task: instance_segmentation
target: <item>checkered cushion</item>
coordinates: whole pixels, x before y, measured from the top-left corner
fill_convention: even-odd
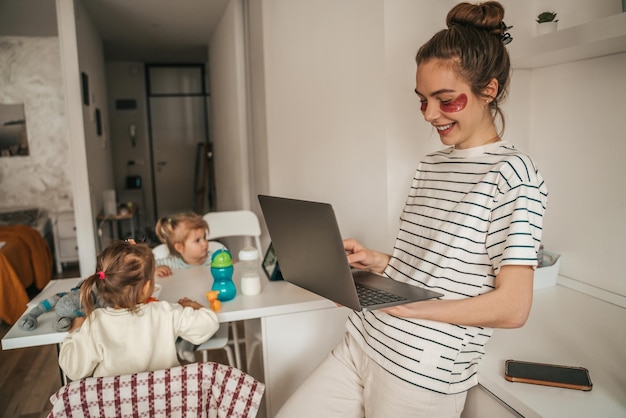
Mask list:
[[[57,391],[50,399],[53,407],[48,417],[203,417],[209,418],[220,417],[255,417],[266,386],[238,369],[217,363],[207,362],[195,363],[163,370],[118,376],[87,378],[71,382]]]

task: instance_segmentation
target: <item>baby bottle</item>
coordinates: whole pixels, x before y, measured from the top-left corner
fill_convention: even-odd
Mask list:
[[[255,295],[261,292],[261,283],[258,271],[258,261],[259,257],[258,252],[254,247],[247,246],[238,253],[241,272],[241,292],[245,295]]]
[[[237,292],[236,287],[232,279],[233,271],[234,271],[231,253],[224,249],[219,249],[212,255],[211,266],[211,273],[214,280],[213,285],[211,290],[219,292],[217,299],[221,301],[227,301],[233,299],[236,295]]]

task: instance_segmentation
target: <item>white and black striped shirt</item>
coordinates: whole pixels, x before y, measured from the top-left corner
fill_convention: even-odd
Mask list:
[[[502,265],[536,265],[542,230],[542,220],[547,201],[547,189],[532,160],[504,141],[479,147],[461,150],[450,148],[426,156],[417,169],[401,219],[400,229],[391,259],[384,273],[391,278],[444,293],[443,299],[458,299],[476,296],[493,290],[495,277]],[[353,313],[348,320],[348,329],[368,355],[390,373],[417,386],[440,393],[451,394],[466,391],[477,383],[477,366],[492,332],[490,328],[464,326],[433,321],[399,318],[375,311],[363,313]]]

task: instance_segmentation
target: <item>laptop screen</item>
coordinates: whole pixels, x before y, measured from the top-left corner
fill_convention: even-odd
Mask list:
[[[262,264],[263,269],[269,280],[274,281],[279,280],[283,280],[283,278],[273,246],[271,242],[265,254]]]

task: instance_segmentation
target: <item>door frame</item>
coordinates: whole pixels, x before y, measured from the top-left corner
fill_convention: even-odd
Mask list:
[[[206,68],[204,63],[146,63],[144,67],[145,75],[146,106],[149,149],[150,172],[152,188],[152,204],[155,221],[160,218],[158,210],[157,197],[157,187],[155,167],[152,124],[152,119],[150,99],[154,97],[204,97],[202,102],[204,119],[204,129],[205,143],[210,147],[209,124],[208,108],[207,101],[211,98],[207,90]],[[152,94],[151,87],[150,70],[153,68],[180,68],[182,67],[199,67],[201,72],[201,93],[197,94],[167,93],[169,94]],[[215,195],[211,198],[215,201]]]

